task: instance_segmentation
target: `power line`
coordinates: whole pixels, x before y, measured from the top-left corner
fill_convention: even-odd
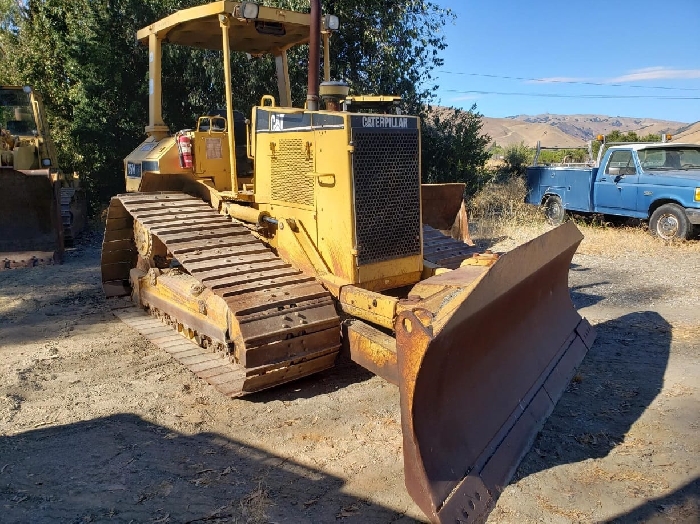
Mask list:
[[[508,76],[476,73],[448,71],[439,69],[435,72],[448,74],[490,78],[528,81],[544,83],[553,83],[596,86],[613,87],[623,87],[649,89],[691,91],[700,91],[700,88],[690,88],[659,86],[650,86],[616,83],[608,83],[585,81],[546,79]]]
[[[630,95],[586,94],[570,95],[550,93],[530,93],[469,90],[438,89],[438,92],[447,92],[461,94],[474,94],[489,95],[512,96],[538,97],[559,98],[594,99],[645,99],[668,100],[700,100],[700,96],[693,97],[675,96],[641,95]]]

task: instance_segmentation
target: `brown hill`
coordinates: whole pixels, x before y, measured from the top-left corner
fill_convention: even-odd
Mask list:
[[[616,130],[622,132],[634,131],[641,135],[665,133],[671,133],[688,124],[683,122],[644,118],[615,117],[600,115],[582,114],[566,115],[542,114],[540,115],[520,115],[508,118],[516,121],[537,124],[546,124],[557,128],[570,135],[585,141],[590,140],[601,134],[605,135]]]
[[[700,121],[683,128],[679,129],[676,135],[674,135],[672,141],[676,142],[695,143],[700,144]]]
[[[523,142],[529,146],[535,146],[539,139],[544,146],[570,147],[583,144],[601,134],[605,135],[615,130],[622,132],[634,131],[641,136],[649,134],[669,133],[674,134],[680,129],[687,128],[688,124],[681,122],[646,118],[612,117],[601,115],[562,115],[545,114],[541,115],[521,115],[505,118],[494,118],[484,117],[484,132],[492,137],[492,141],[500,145],[508,145]]]
[[[580,147],[585,145],[586,141],[578,137],[568,134],[555,126],[545,123],[531,123],[505,118],[494,118],[484,117],[482,133],[489,135],[493,143],[503,146],[522,143],[534,147],[539,140],[544,147]]]
[[[691,125],[683,122],[647,118],[615,117],[602,115],[580,114],[569,115],[542,114],[538,115],[520,115],[504,118],[493,118],[484,116],[482,120],[483,124],[482,133],[490,136],[492,143],[502,146],[522,143],[533,148],[539,140],[544,147],[581,147],[598,135],[606,135],[615,130],[624,133],[633,131],[642,136],[650,134],[671,133],[675,141],[682,136],[685,141],[700,142],[700,122]],[[448,108],[438,106],[431,109],[436,116],[445,117],[450,113]]]

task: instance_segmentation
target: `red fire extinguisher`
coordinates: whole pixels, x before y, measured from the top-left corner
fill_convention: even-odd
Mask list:
[[[177,134],[176,140],[177,142],[179,154],[179,160],[181,168],[187,169],[193,167],[192,145],[190,137],[186,134],[181,132]]]

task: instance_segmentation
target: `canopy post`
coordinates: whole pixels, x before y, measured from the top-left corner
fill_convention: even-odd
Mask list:
[[[223,65],[224,69],[227,122],[227,132],[229,151],[230,172],[233,197],[235,198],[238,194],[238,187],[236,163],[234,127],[232,92],[232,81],[230,55],[229,31],[230,27],[230,16],[226,14],[218,16],[222,32]]]
[[[162,105],[161,52],[161,38],[155,33],[148,34],[149,52],[149,124],[144,130],[149,136],[153,136],[156,140],[160,140],[169,134],[169,129],[163,121],[162,114]]]

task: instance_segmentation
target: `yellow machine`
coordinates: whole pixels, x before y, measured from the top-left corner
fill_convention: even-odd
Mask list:
[[[425,225],[427,208],[449,195],[458,194],[455,208],[437,229],[463,225],[456,235],[464,239],[463,185],[420,188],[420,121],[414,116],[349,111],[378,109],[392,104],[392,97],[351,97],[343,83],[318,81],[321,39],[327,61],[330,32],[338,29],[338,18],[322,14],[317,0],[308,14],[238,2],[221,1],[180,11],[137,32],[137,40],[149,46],[149,137],[125,159],[127,194],[114,197],[109,207],[102,256],[102,280],[107,297],[127,296],[173,330],[150,318],[120,309],[120,316],[221,392],[234,398],[332,367],[342,346],[355,361],[400,387],[406,483],[411,496],[433,522],[474,522],[484,519],[593,341],[592,328],[575,312],[566,287],[569,263],[582,237],[569,223],[501,257],[476,250]],[[201,116],[191,129],[171,134],[161,118],[161,43],[222,50],[227,93],[225,110]],[[275,57],[279,94],[264,97],[247,118],[232,106],[230,51]],[[306,108],[292,108],[285,51],[306,42],[311,50]]]
[[[85,225],[86,205],[84,193],[78,186],[77,179],[66,177],[58,168],[57,156],[47,125],[41,97],[29,87],[0,86],[0,270],[61,262],[65,243],[69,245]]]

